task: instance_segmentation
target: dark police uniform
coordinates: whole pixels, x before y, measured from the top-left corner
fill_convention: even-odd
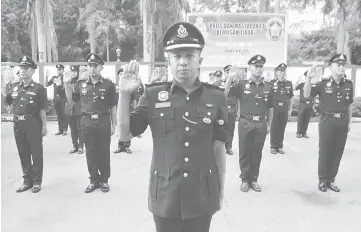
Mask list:
[[[296,87],[296,90],[300,90],[299,100],[298,111],[297,132],[297,138],[299,138],[303,137],[308,138],[307,133],[306,134],[310,120],[312,114],[314,101],[314,98],[312,97],[305,98],[304,95],[304,86],[305,82],[303,81],[299,83],[298,83]],[[303,76],[307,77],[307,72],[305,72]]]
[[[281,81],[275,79],[270,81],[271,86],[272,84],[273,100],[273,119],[271,124],[270,135],[271,151],[273,155],[278,152],[283,154],[283,143],[285,130],[288,119],[288,111],[291,106],[289,105],[290,99],[294,96],[292,82],[287,80]],[[282,62],[276,69],[276,71],[280,70],[281,71],[286,71],[287,65]]]
[[[239,163],[241,171],[240,177],[244,183],[257,182],[259,175],[259,170],[262,157],[262,151],[267,133],[267,129],[266,114],[268,113],[268,109],[273,107],[273,96],[272,85],[264,80],[263,76],[258,85],[251,78],[248,80],[244,80],[235,85],[230,88],[229,96],[235,96],[240,102],[239,134]],[[259,64],[264,65],[266,59],[260,55],[256,55],[249,60],[248,64],[251,65]],[[253,186],[253,184],[251,183],[253,188],[257,191]]]
[[[337,186],[334,185],[335,178],[337,174],[347,138],[349,118],[348,117],[348,107],[353,101],[353,85],[352,81],[344,78],[342,78],[339,84],[334,81],[332,76],[319,82],[311,90],[311,96],[315,97],[317,94],[319,97],[319,107],[321,112],[319,126],[319,157],[318,166],[319,188],[322,192],[327,190],[326,184],[332,190],[337,192],[340,191]],[[330,59],[329,64],[336,62],[346,63],[347,56],[343,54],[337,54]]]
[[[74,97],[80,97],[82,115],[80,125],[85,145],[88,169],[90,176],[91,184],[97,186],[99,184],[107,183],[110,176],[110,153],[111,131],[110,111],[116,104],[116,89],[114,83],[107,79],[100,77],[99,82],[93,84],[90,77],[84,80],[80,80],[76,83],[74,91]],[[103,65],[104,63],[100,56],[92,53],[86,57],[87,63],[92,64]]]
[[[80,154],[84,153],[83,152],[83,137],[81,131],[80,123],[82,114],[81,108],[82,108],[80,99],[78,97],[75,101],[74,99],[72,100],[76,103],[72,105],[70,105],[68,101],[66,102],[65,109],[65,114],[69,116],[68,119],[69,124],[71,131],[71,136],[73,147],[73,149],[69,152],[72,153],[78,152]],[[78,82],[79,74],[79,66],[72,66],[70,67],[71,71],[76,71],[78,74],[78,76],[70,81],[71,89],[72,87],[72,91],[74,94],[76,83]]]
[[[68,126],[67,117],[65,113],[65,104],[66,102],[65,89],[64,85],[63,76],[54,76],[48,81],[47,86],[47,87],[54,84],[54,97],[53,99],[54,103],[54,107],[56,111],[58,123],[58,131],[57,135],[65,133],[64,134],[64,136],[67,132]],[[58,69],[64,69],[64,66],[61,64],[57,64],[56,67]]]
[[[221,78],[223,74],[222,71],[218,70],[214,73],[214,75],[215,77],[220,78]],[[220,79],[218,80],[213,84],[218,87],[222,87],[222,84],[224,84],[222,80]]]
[[[43,173],[43,151],[42,128],[42,122],[40,116],[40,110],[45,110],[47,106],[47,93],[45,88],[41,85],[31,80],[29,85],[25,86],[23,81],[19,80],[10,87],[7,92],[6,101],[8,104],[12,104],[12,112],[14,116],[14,133],[22,168],[24,181],[24,185],[17,190],[18,193],[24,191],[34,186],[40,186],[32,192],[39,192],[42,181]],[[21,66],[27,66],[36,69],[37,67],[30,57],[25,56],[20,59],[19,64]]]
[[[233,155],[232,146],[234,134],[235,127],[235,123],[237,118],[238,102],[237,98],[233,96],[234,97],[227,97],[228,113],[228,124],[227,137],[225,147],[226,145],[226,153],[230,155]],[[229,72],[232,65],[228,65],[224,67],[224,72]],[[234,81],[233,80],[232,86],[238,83]]]
[[[213,142],[217,140],[225,142],[227,119],[227,107],[224,91],[216,86],[200,82],[198,78],[196,82],[197,89],[189,94],[175,81],[171,82],[164,82],[147,85],[137,107],[130,115],[130,130],[134,137],[144,132],[149,124],[152,133],[153,141],[153,154],[150,172],[149,195],[149,210],[153,213],[156,226],[158,232],[170,231],[175,232],[205,232],[209,230],[212,215],[220,209],[220,183],[218,177],[218,171],[213,152]],[[173,25],[166,32],[163,39],[163,43],[166,49],[197,46],[201,49],[204,45],[204,39],[200,31],[189,23],[181,22]]]

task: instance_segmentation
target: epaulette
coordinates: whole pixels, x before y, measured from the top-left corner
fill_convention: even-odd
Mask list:
[[[210,88],[220,90],[220,91],[224,91],[224,89],[218,86],[211,84],[203,82],[202,83],[202,84]]]
[[[346,81],[344,82],[353,83],[353,81],[349,79],[345,79],[347,78],[343,79]]]
[[[155,86],[168,85],[173,83],[171,82],[156,82],[149,84],[145,84],[146,87],[151,87]]]
[[[326,82],[330,81],[330,78],[325,78],[320,80],[322,81],[320,82]]]
[[[85,78],[81,79],[78,79],[77,82],[86,81],[87,79],[88,78],[83,79]]]

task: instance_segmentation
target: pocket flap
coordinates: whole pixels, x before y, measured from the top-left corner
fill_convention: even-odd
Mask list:
[[[198,112],[197,113],[198,118],[216,118],[217,110],[218,109],[197,109]]]
[[[166,169],[162,169],[164,168],[160,169],[153,169],[151,175],[154,175],[156,177],[164,177],[162,178],[169,179],[170,177],[170,168]]]
[[[153,118],[161,118],[159,119],[166,118],[174,118],[174,109],[170,108],[163,108],[159,109],[154,109],[153,116]]]
[[[210,176],[215,173],[215,170],[211,168],[201,167],[199,169],[199,176],[200,178],[208,176]]]

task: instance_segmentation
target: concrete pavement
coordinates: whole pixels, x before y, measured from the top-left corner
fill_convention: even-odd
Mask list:
[[[1,219],[3,232],[25,231],[30,232],[92,232],[100,231],[145,232],[155,231],[152,217],[147,208],[147,198],[149,171],[152,148],[151,134],[148,129],[142,138],[135,138],[132,142],[133,154],[111,154],[112,174],[109,182],[111,189],[109,193],[102,193],[99,189],[89,195],[82,192],[89,183],[85,155],[70,155],[71,143],[70,135],[64,136],[54,136],[57,126],[55,122],[48,122],[48,135],[44,139],[44,178],[42,191],[36,195],[29,191],[19,194],[14,191],[22,184],[20,163],[13,135],[12,123],[2,123],[1,173],[2,209]],[[240,182],[239,176],[237,136],[234,141],[234,150],[236,155],[227,157],[227,167],[224,208],[213,217],[211,232],[231,232],[235,231],[260,232],[355,232],[361,231],[361,174],[360,170],[361,160],[361,123],[352,124],[337,181],[341,189],[340,193],[328,192],[323,194],[317,190],[317,166],[318,152],[317,123],[311,123],[309,130],[310,139],[299,139],[295,138],[296,122],[287,124],[284,148],[286,155],[271,155],[269,151],[269,135],[265,144],[259,182],[263,190],[263,193],[242,193],[239,189]],[[116,148],[117,143],[115,135],[112,139],[111,151]]]

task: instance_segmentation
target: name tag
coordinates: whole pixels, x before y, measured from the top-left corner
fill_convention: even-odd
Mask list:
[[[18,92],[13,92],[12,95],[13,97],[17,97],[18,96]]]
[[[206,108],[214,108],[214,105],[212,104],[206,104]]]
[[[99,89],[99,91],[104,92],[105,92],[105,89]]]
[[[36,93],[32,92],[27,92],[27,94],[34,95],[36,95]]]
[[[171,102],[160,102],[162,103],[157,103],[155,104],[155,108],[158,108],[156,109],[161,108],[167,108],[171,107]]]

